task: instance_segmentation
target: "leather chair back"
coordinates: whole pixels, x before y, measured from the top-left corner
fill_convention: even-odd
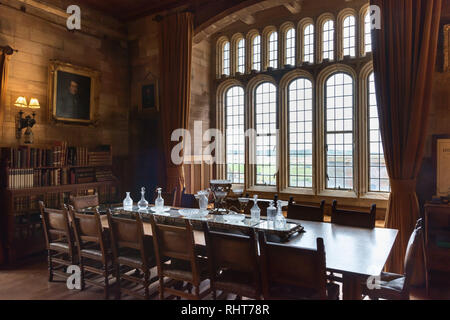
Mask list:
[[[69,207],[72,220],[72,223],[76,241],[80,256],[82,256],[81,251],[82,250],[94,244],[99,246],[102,254],[103,260],[106,256],[107,246],[107,241],[104,236],[104,232],[102,226],[99,212],[96,209],[94,215],[76,213],[74,208],[71,206]]]
[[[293,286],[310,295],[316,298],[323,299],[327,298],[326,288],[327,280],[324,244],[322,238],[317,238],[317,249],[294,248],[279,244],[267,242],[265,234],[261,231],[259,234],[259,241],[261,256],[262,284],[263,294],[265,299],[278,298],[283,298],[273,291],[275,287],[282,288],[286,286]]]
[[[146,249],[144,238],[144,231],[142,221],[139,214],[132,214],[132,217],[127,219],[113,216],[110,210],[108,210],[107,215],[110,232],[111,244],[112,251],[116,260],[120,255],[121,249],[129,249],[138,250],[145,268],[148,268],[148,254],[149,250]]]
[[[71,199],[72,204],[76,211],[79,211],[86,208],[95,207],[99,205],[99,201],[98,194],[93,194],[95,195],[79,196],[70,196],[70,201]]]
[[[47,246],[47,250],[49,248],[50,244],[53,240],[57,240],[67,242],[69,246],[69,248],[73,248],[73,238],[70,226],[67,212],[67,208],[64,206],[62,210],[46,208],[43,202],[39,200],[39,205],[40,209],[42,222]]]
[[[413,276],[416,256],[420,247],[420,242],[423,241],[423,228],[422,219],[419,219],[416,224],[415,228],[412,233],[409,239],[405,255],[404,265],[405,277],[405,281],[403,290],[409,292],[410,285],[412,276]]]
[[[213,282],[222,269],[229,269],[233,271],[251,274],[253,284],[255,288],[260,288],[260,277],[256,235],[254,229],[250,229],[247,235],[240,235],[215,231],[211,231],[207,223],[204,223],[205,238],[207,247],[210,270],[210,276]]]
[[[376,206],[374,203],[371,207],[369,213],[361,211],[351,210],[345,210],[337,208],[337,202],[338,201],[334,200],[332,206],[331,223],[348,226],[355,227],[372,229],[375,228],[376,212]]]
[[[324,212],[325,202],[326,201],[322,200],[319,206],[310,205],[296,204],[290,201],[288,206],[287,215],[287,219],[305,220],[310,221],[323,222],[324,216]]]

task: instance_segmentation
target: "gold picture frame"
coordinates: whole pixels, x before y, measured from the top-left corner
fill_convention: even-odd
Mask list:
[[[159,84],[157,79],[152,79],[154,80],[150,80],[143,82],[138,83],[138,90],[137,94],[138,100],[138,106],[139,112],[152,113],[159,112]]]
[[[448,196],[450,193],[450,135],[434,135],[433,138],[433,155],[436,168],[436,196]]]
[[[50,121],[56,123],[76,124],[85,125],[97,125],[99,117],[98,112],[99,102],[100,72],[96,70],[56,60],[51,60],[49,66],[49,87],[48,100]]]

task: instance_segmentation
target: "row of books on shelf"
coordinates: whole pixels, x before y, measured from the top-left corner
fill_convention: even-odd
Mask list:
[[[63,195],[56,193],[45,193],[47,194],[39,195],[15,196],[13,201],[14,211],[16,213],[24,213],[22,212],[34,213],[39,212],[39,201],[43,201],[47,207],[52,208],[60,208],[60,204],[63,199]]]
[[[0,159],[9,167],[14,169],[33,168],[60,167],[73,166],[107,166],[112,164],[112,157],[111,146],[105,145],[90,149],[86,147],[69,147],[66,142],[56,142],[53,146],[45,148],[36,148],[28,146],[21,146],[16,148],[6,147],[0,148]]]
[[[93,168],[59,168],[55,169],[7,169],[8,183],[7,188],[12,189],[20,189],[38,187],[54,186],[76,184],[81,184],[99,182],[112,181],[116,179],[111,170],[107,169]]]
[[[70,204],[70,198],[71,192],[50,192],[52,193],[47,193],[36,195],[18,196],[14,196],[13,203],[13,214],[23,214],[25,213],[30,214],[39,212],[39,201],[43,201],[47,208],[51,208],[60,209],[62,204]],[[100,203],[114,203],[118,201],[118,187],[111,185],[113,186],[106,186],[97,188],[96,191],[98,195]]]

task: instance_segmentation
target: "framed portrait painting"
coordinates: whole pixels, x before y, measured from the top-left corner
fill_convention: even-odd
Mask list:
[[[51,120],[58,122],[78,124],[90,124],[95,125],[98,118],[98,93],[100,73],[95,70],[58,61],[51,60],[49,70],[49,104]]]
[[[138,87],[139,89],[139,111],[144,112],[155,112],[159,111],[159,94],[158,81],[156,80],[140,83]]]

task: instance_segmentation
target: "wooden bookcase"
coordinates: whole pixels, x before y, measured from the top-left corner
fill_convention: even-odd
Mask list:
[[[38,202],[43,201],[48,208],[61,208],[63,204],[69,204],[70,196],[85,195],[97,193],[101,204],[117,203],[120,193],[120,183],[112,174],[112,158],[102,164],[95,160],[91,162],[87,161],[84,165],[67,165],[67,161],[57,159],[56,165],[35,167],[29,166],[29,162],[22,163],[19,170],[30,170],[34,175],[34,181],[26,180],[28,187],[22,188],[23,181],[11,188],[9,175],[12,169],[16,167],[10,157],[2,157],[0,169],[0,264],[6,264],[13,265],[30,256],[45,250],[45,239],[43,233]],[[36,177],[41,177],[41,171],[45,172],[52,171],[59,173],[64,172],[71,172],[79,169],[86,169],[94,172],[92,182],[78,183],[65,179],[52,177],[50,182],[45,179],[45,185],[41,186],[40,180]],[[106,179],[96,175],[96,172],[111,171],[111,176]],[[3,148],[3,156],[6,150]],[[23,151],[25,147],[20,147]]]

